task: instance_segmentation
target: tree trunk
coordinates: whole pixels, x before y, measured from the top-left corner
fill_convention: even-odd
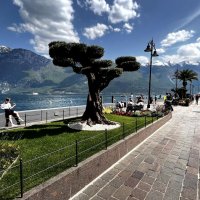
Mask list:
[[[101,87],[95,76],[90,74],[92,76],[88,76],[88,80],[89,92],[87,99],[86,109],[82,117],[82,122],[87,122],[87,124],[91,126],[95,124],[117,124],[115,123],[110,121],[104,116],[103,111],[102,101],[100,97]]]

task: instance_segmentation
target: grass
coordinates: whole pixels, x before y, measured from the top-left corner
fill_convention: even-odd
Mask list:
[[[120,115],[107,114],[106,117],[113,121],[119,122],[122,126],[119,128],[107,131],[107,141],[105,141],[106,134],[105,131],[79,131],[68,128],[67,124],[78,119],[73,119],[40,125],[34,125],[30,127],[16,129],[1,133],[0,134],[1,144],[11,144],[19,147],[20,157],[22,158],[23,168],[23,178],[24,186],[23,190],[26,191],[65,170],[70,167],[75,166],[77,161],[79,162],[85,159],[101,150],[106,148],[106,145],[110,145],[130,134],[136,131],[136,124],[138,129],[144,126],[145,118],[141,117],[135,118],[136,117],[118,116]],[[19,170],[20,166],[18,161],[0,181],[0,199],[12,199],[20,195],[20,175]],[[156,119],[148,116],[146,119],[147,124],[152,123],[152,119]],[[78,148],[78,156],[76,156],[76,144]]]

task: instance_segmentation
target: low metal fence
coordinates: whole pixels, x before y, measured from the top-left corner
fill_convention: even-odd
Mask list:
[[[25,126],[33,124],[42,123],[46,123],[52,121],[60,120],[64,120],[70,118],[77,117],[81,116],[84,113],[86,106],[84,105],[80,106],[75,106],[56,108],[48,109],[34,110],[20,111],[18,112],[20,116],[24,121],[22,122],[21,123],[22,126]],[[1,129],[5,128],[5,124],[6,118],[5,120],[5,116],[2,112],[2,114],[0,114],[0,129]],[[104,105],[104,107],[114,107],[115,104],[113,103],[107,103],[102,105]],[[14,124],[15,123],[15,119],[13,119]]]
[[[101,131],[92,136],[80,141],[76,140],[72,143],[58,149],[52,150],[43,155],[33,158],[29,160],[24,160],[20,157],[16,163],[12,166],[0,180],[0,199],[4,200],[7,199],[12,199],[16,197],[23,197],[24,192],[43,182],[65,170],[71,167],[77,166],[82,161],[96,153],[102,150],[106,150],[108,146],[109,146],[118,141],[124,139],[129,135],[135,132],[136,133],[140,128],[145,127],[158,119],[158,117],[148,117],[134,117],[132,124],[123,123],[121,127],[116,131],[116,129],[110,130]],[[0,171],[0,175],[4,173],[4,171]]]

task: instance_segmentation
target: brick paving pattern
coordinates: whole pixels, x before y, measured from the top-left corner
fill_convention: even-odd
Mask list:
[[[141,144],[103,174],[73,197],[70,199],[77,200],[159,200],[200,200],[200,186],[199,179],[200,157],[200,106],[194,104],[189,107],[174,107],[172,119]]]

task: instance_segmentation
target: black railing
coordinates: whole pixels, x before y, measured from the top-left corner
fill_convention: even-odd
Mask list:
[[[113,130],[107,131],[107,130],[99,132],[93,136],[80,141],[75,140],[73,144],[69,144],[63,147],[50,152],[45,154],[31,159],[26,161],[19,158],[18,162],[10,168],[4,176],[0,180],[0,199],[11,199],[17,197],[23,197],[24,192],[41,183],[53,176],[73,166],[78,166],[79,163],[94,154],[102,150],[106,150],[109,146],[135,132],[136,133],[140,128],[145,127],[153,122],[159,118],[156,117],[143,117],[134,117],[132,124],[123,123],[117,135]],[[0,173],[1,174],[5,173],[3,169]]]
[[[22,122],[21,123],[22,126],[26,126],[39,123],[47,123],[51,121],[62,120],[68,119],[69,118],[78,117],[82,115],[84,113],[85,109],[86,106],[84,105],[80,106],[75,106],[59,108],[46,109],[38,110],[32,110],[22,111],[18,112],[20,116],[24,121]],[[4,113],[0,114],[0,129],[4,129],[5,127],[5,123],[6,121]],[[116,104],[111,103],[107,103],[103,105],[106,107],[112,107]],[[16,123],[14,117],[12,120],[13,121],[15,125]],[[9,127],[11,127],[11,124],[9,124]]]

